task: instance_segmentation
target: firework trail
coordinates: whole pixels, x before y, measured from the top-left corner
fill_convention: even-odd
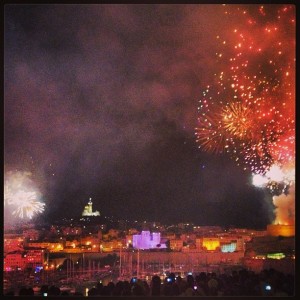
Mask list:
[[[253,175],[253,185],[268,187],[275,195],[273,201],[275,206],[276,222],[280,223],[281,209],[278,205],[278,197],[284,198],[293,188],[295,181],[294,171],[295,163],[295,7],[291,5],[272,5],[224,5],[224,17],[227,21],[236,20],[238,25],[229,29],[228,33],[221,34],[216,36],[216,70],[211,83],[207,85],[199,102],[198,113],[198,122],[195,134],[200,149],[212,153],[226,153],[246,170],[250,170]],[[274,173],[278,175],[285,175],[281,178],[274,178]],[[292,191],[287,202],[292,203]]]
[[[35,215],[43,212],[45,204],[39,201],[40,194],[30,177],[32,173],[26,172],[22,172],[19,171],[15,172],[9,172],[5,175],[4,198],[4,205],[12,207],[12,215],[18,217],[22,219],[27,218],[32,219]]]

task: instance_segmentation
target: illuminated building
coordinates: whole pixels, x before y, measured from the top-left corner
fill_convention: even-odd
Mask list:
[[[21,236],[13,236],[5,234],[4,237],[4,253],[12,252],[17,250],[22,251],[23,251],[23,237]]]
[[[11,271],[24,269],[25,265],[25,261],[23,258],[22,252],[20,251],[14,251],[14,252],[6,254],[4,257],[4,271]]]
[[[232,243],[225,243],[220,245],[221,247],[221,252],[226,253],[232,252],[236,251],[237,243],[234,241],[230,242]]]
[[[244,251],[245,249],[245,245],[244,247],[245,242],[245,238],[242,236],[232,234],[230,235],[220,236],[220,237],[221,252],[225,252]]]
[[[168,233],[166,233],[162,236],[166,239],[169,240],[176,239],[176,234]]]
[[[126,245],[128,248],[131,244],[132,246],[133,235],[126,235]]]
[[[43,261],[44,253],[42,250],[31,250],[27,251],[16,251],[9,253],[6,254],[4,258],[4,270],[6,271],[23,270],[28,267],[34,268],[38,266],[42,266],[43,265]]]
[[[123,241],[118,240],[114,239],[116,240],[106,241],[102,241],[102,242],[100,246],[101,252],[106,252],[119,251],[121,247],[123,247],[124,246],[122,242]]]
[[[23,237],[30,240],[34,241],[39,239],[40,233],[38,230],[34,229],[25,229],[27,230],[23,230]]]
[[[196,234],[190,233],[192,234],[182,234],[180,235],[180,239],[184,242],[189,243],[193,241],[196,241]]]
[[[134,228],[130,228],[128,231],[128,234],[133,235],[134,234],[138,234],[138,230]]]
[[[80,243],[81,241],[81,246],[88,249],[91,248],[93,250],[98,251],[99,249],[100,241],[98,237],[96,236],[85,236],[87,237],[82,237]]]
[[[206,250],[211,251],[218,250],[216,249],[220,247],[220,242],[219,238],[203,238],[203,240],[202,244],[203,248],[206,248]]]
[[[210,235],[222,232],[223,234],[223,230],[222,227],[218,226],[194,226],[193,228],[193,232],[203,235],[203,236],[209,233]]]
[[[272,259],[282,259],[286,257],[287,256],[283,253],[269,253],[271,254],[267,254],[267,258]]]
[[[74,240],[70,241],[66,241],[65,246],[67,248],[77,248],[79,245],[80,244],[78,240]]]
[[[92,207],[92,203],[91,198],[89,198],[89,202],[88,203],[84,208],[83,213],[82,211],[82,216],[100,216],[100,212],[98,211],[93,212]]]
[[[174,251],[181,251],[183,247],[183,240],[179,239],[172,239],[174,240],[170,240],[170,249]]]
[[[271,236],[265,237],[258,237],[254,238],[251,242],[247,243],[246,248],[245,257],[250,258],[256,258],[263,257],[273,259],[281,259],[287,257],[291,257],[295,255],[295,237]]]
[[[81,235],[82,233],[82,228],[78,227],[71,227],[67,226],[69,227],[62,227],[61,229],[62,233],[64,236],[69,235]]]
[[[140,235],[133,235],[133,247],[139,249],[150,249],[159,248],[163,248],[167,247],[165,245],[161,245],[161,240],[160,233],[155,233],[154,231],[151,235],[150,231],[142,231]]]
[[[51,252],[55,252],[62,251],[64,248],[63,243],[57,242],[28,242],[26,245],[26,247],[27,249],[32,248],[47,249]]]
[[[43,264],[44,253],[43,250],[28,250],[30,251],[26,251],[24,256],[25,256],[26,259],[25,262],[26,267],[30,267],[35,268],[39,266],[42,266]]]
[[[203,245],[203,238],[197,238],[196,241],[196,247],[198,250],[202,250],[203,248],[202,249]]]
[[[109,229],[108,234],[109,237],[112,238],[117,238],[119,236],[120,232],[119,230],[113,229]]]

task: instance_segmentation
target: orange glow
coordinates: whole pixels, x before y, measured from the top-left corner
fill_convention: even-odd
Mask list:
[[[220,248],[220,243],[219,239],[214,238],[208,239],[209,238],[204,238],[203,241],[203,247],[210,251],[216,250],[219,246]]]
[[[267,226],[267,231],[269,235],[274,236],[281,236],[288,237],[295,236],[295,226],[293,225],[289,225],[275,224],[277,225],[272,224]]]

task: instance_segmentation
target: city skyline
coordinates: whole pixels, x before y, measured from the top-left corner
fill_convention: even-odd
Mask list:
[[[199,127],[199,106],[203,105],[204,91],[217,95],[215,75],[227,64],[220,57],[230,57],[231,53],[228,47],[221,50],[218,39],[230,45],[232,30],[239,26],[252,39],[249,20],[255,21],[255,31],[269,27],[278,35],[278,42],[284,44],[282,60],[271,51],[275,38],[255,41],[264,49],[259,61],[263,67],[267,60],[265,78],[272,79],[270,84],[264,87],[264,94],[289,123],[288,138],[293,138],[295,62],[289,63],[295,52],[295,26],[288,17],[295,17],[295,7],[291,5],[241,5],[201,4],[167,5],[159,4],[119,5],[101,4],[48,5],[6,5],[4,11],[4,162],[5,180],[13,178],[7,190],[14,195],[15,182],[21,183],[28,189],[23,197],[37,197],[41,203],[32,200],[13,210],[11,198],[5,206],[5,222],[20,217],[35,220],[34,213],[39,213],[38,217],[49,221],[65,217],[80,217],[88,199],[92,198],[94,209],[104,215],[112,215],[120,219],[143,219],[165,223],[193,222],[198,225],[211,225],[264,228],[276,219],[271,190],[252,185],[252,171],[236,164],[229,153],[216,154],[201,148],[194,129]],[[285,80],[290,76],[292,94],[286,98],[285,110],[277,103],[287,90]],[[276,144],[270,151],[284,157],[290,144],[280,147]],[[293,195],[289,194],[284,200],[289,211],[294,204]],[[279,64],[279,76],[272,76],[273,61]],[[279,133],[272,127],[268,137],[278,140]],[[247,59],[254,64],[258,56],[246,53]],[[281,75],[283,64],[289,65],[290,69]],[[271,88],[276,97],[272,98],[267,92]],[[275,30],[277,23],[286,27]],[[249,74],[256,73],[253,64]],[[279,10],[282,14],[279,22],[277,18]],[[212,85],[212,92],[207,88],[207,84]],[[230,131],[236,135],[237,128]]]

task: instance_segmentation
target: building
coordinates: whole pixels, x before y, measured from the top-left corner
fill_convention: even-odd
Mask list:
[[[23,243],[24,241],[22,236],[17,235],[11,235],[5,234],[4,237],[4,253],[12,252],[17,250],[22,251],[23,251]]]
[[[6,254],[4,258],[4,271],[24,270],[26,268],[32,268],[41,267],[43,266],[44,254],[43,250],[39,250],[35,249],[36,250],[20,251],[16,251],[9,253]]]
[[[44,242],[29,242],[26,244],[26,248],[28,249],[33,248],[46,249],[50,251],[50,252],[54,252],[63,251],[64,247],[63,243],[61,242],[48,242],[42,241]]]
[[[36,268],[37,267],[41,267],[43,266],[44,256],[44,252],[45,251],[36,249],[34,250],[30,250],[25,252],[24,256],[25,260],[25,263],[26,267]]]
[[[107,241],[102,241],[102,243],[100,245],[100,251],[103,252],[107,252],[120,251],[124,246],[122,241],[114,239],[115,240]]]
[[[228,230],[229,235],[230,234],[237,234],[245,237],[246,236],[252,238],[252,237],[265,236],[267,235],[267,230],[258,230],[250,229],[236,228],[232,228]]]
[[[197,235],[205,236],[206,235],[210,235],[210,236],[218,233],[222,233],[225,231],[219,226],[193,226],[193,232],[196,233],[197,233]]]
[[[154,232],[151,235],[150,231],[142,231],[141,234],[137,235],[133,235],[133,247],[139,249],[149,249],[162,248],[166,248],[166,246],[165,245],[161,245],[161,240],[160,233]]]
[[[92,206],[92,202],[90,197],[89,199],[89,200],[88,204],[84,207],[83,213],[82,211],[82,216],[100,216],[100,212],[98,211],[93,212]]]
[[[127,248],[131,246],[132,246],[133,236],[134,235],[126,235],[126,246]]]
[[[185,234],[181,234],[180,237],[181,240],[186,243],[191,243],[196,241],[196,236],[197,238],[196,234],[191,233],[189,234],[183,233]]]
[[[236,251],[237,246],[237,242],[233,240],[229,242],[222,242],[220,243],[221,251],[221,252],[226,253],[232,252]]]
[[[203,238],[196,238],[195,245],[196,243],[196,249],[201,250],[203,250]]]
[[[174,239],[170,240],[170,249],[174,251],[181,251],[183,247],[183,240],[179,239]]]
[[[25,261],[23,257],[23,252],[21,251],[13,251],[15,252],[7,253],[4,257],[4,271],[10,271],[19,270],[23,270],[25,266]]]
[[[31,241],[35,241],[39,239],[40,235],[40,232],[38,230],[34,229],[25,229],[27,230],[23,230],[23,237]]]
[[[252,239],[252,241],[247,243],[246,246],[245,256],[253,258],[261,258],[274,257],[278,258],[287,257],[293,257],[295,254],[295,237],[269,236],[264,237],[257,237]],[[274,254],[283,253],[280,255],[274,255]]]
[[[231,235],[223,236],[219,237],[220,239],[221,251],[224,252],[245,251],[245,241],[243,236],[233,235],[233,234]]]
[[[213,251],[217,250],[220,246],[220,239],[218,238],[210,237],[212,238],[206,237],[202,239],[202,247],[208,251]]]
[[[65,246],[65,248],[74,248],[72,249],[78,248],[80,244],[79,241],[74,239],[75,240],[70,241],[66,241]]]
[[[165,240],[170,240],[178,238],[176,236],[176,234],[172,233],[167,233],[163,235],[163,238],[167,239]]]
[[[80,227],[75,227],[65,226],[67,227],[62,227],[61,232],[62,230],[62,235],[66,236],[69,235],[73,235],[80,236],[82,233],[82,228]]]
[[[81,238],[80,243],[81,249],[91,250],[95,252],[99,251],[100,247],[100,241],[97,236],[86,236]]]
[[[107,239],[116,238],[118,238],[120,233],[120,231],[116,229],[109,229],[108,233],[106,234],[108,235],[105,235]]]

